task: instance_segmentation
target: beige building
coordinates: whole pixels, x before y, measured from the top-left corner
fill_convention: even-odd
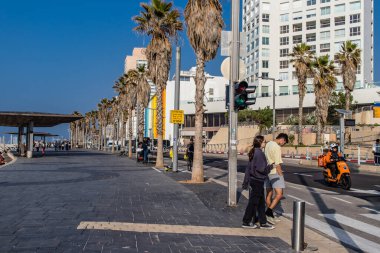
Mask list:
[[[145,54],[145,48],[134,48],[132,52],[132,55],[127,55],[125,61],[124,73],[127,73],[128,70],[135,69],[139,66],[143,65],[147,66],[147,60]]]

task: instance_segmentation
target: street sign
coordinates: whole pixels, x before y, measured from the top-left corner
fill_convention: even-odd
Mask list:
[[[170,113],[170,123],[177,124],[184,124],[184,111],[182,110],[171,110]]]
[[[355,119],[345,119],[344,123],[345,127],[355,127]]]

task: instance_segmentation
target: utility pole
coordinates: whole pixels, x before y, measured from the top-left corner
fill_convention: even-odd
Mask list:
[[[229,161],[228,168],[228,206],[236,206],[237,202],[237,114],[234,109],[234,100],[235,96],[234,91],[234,82],[239,81],[239,69],[240,47],[240,30],[239,28],[240,0],[232,0],[231,19],[232,36],[231,49],[230,79],[229,116],[229,137],[228,160]]]
[[[174,110],[179,110],[180,92],[180,73],[181,53],[181,49],[180,47],[176,47],[176,62],[175,83],[175,89],[174,106]],[[177,172],[178,170],[178,146],[179,130],[179,126],[178,124],[174,124],[173,135],[173,172]]]

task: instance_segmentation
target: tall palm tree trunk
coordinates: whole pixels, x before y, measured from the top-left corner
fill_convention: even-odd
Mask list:
[[[303,124],[303,103],[304,97],[305,95],[300,93],[299,98],[299,105],[298,122],[298,145],[303,144],[302,128]]]
[[[316,144],[322,144],[322,125],[321,121],[320,116],[317,115],[317,127],[316,140]]]
[[[129,158],[132,158],[132,143],[133,129],[132,118],[133,120],[132,113],[132,109],[128,109],[128,116],[129,114],[128,122],[129,126],[128,124],[129,135],[128,148],[128,152]]]
[[[346,89],[345,92],[345,110],[348,111],[350,110],[351,100],[350,102],[351,94],[350,90]]]
[[[111,152],[114,153],[115,151],[115,139],[114,141],[116,127],[115,126],[116,124],[114,123],[113,125],[111,139],[112,137],[112,145]]]
[[[141,103],[139,106],[139,119],[138,134],[139,142],[142,142],[144,137],[144,130],[145,126],[144,122],[145,118],[145,109]]]
[[[162,93],[163,91],[162,86],[163,88],[162,83],[157,86],[157,114],[157,145],[156,164],[156,168],[163,168],[164,166],[163,153],[163,110]]]
[[[203,152],[202,147],[203,139],[202,135],[203,125],[203,120],[204,110],[203,106],[204,88],[206,80],[204,73],[204,61],[202,56],[198,54],[197,58],[196,81],[195,110],[195,129],[194,152],[193,168],[192,177],[192,181],[197,182],[204,182],[203,167]]]

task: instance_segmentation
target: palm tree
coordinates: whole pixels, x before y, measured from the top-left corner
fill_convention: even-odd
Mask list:
[[[202,135],[204,110],[203,106],[204,88],[206,81],[204,70],[205,66],[205,62],[209,61],[215,58],[220,42],[221,32],[224,25],[222,14],[222,7],[219,0],[189,0],[185,8],[184,14],[187,27],[187,35],[194,50],[197,58],[196,62],[197,64],[195,82],[196,87],[195,102],[195,132],[194,153],[194,157],[192,175],[192,181],[197,182],[203,182],[203,152],[202,147],[203,139]]]
[[[135,110],[139,110],[138,127],[138,136],[139,142],[143,142],[145,124],[144,123],[144,119],[145,109],[148,105],[149,104],[150,92],[150,87],[144,65],[142,65],[137,67],[138,77],[138,83],[136,93],[137,91],[137,107],[139,107]]]
[[[358,48],[357,44],[351,42],[351,41],[347,41],[341,45],[341,49],[335,56],[337,60],[341,67],[341,72],[343,79],[343,83],[345,90],[345,110],[349,111],[350,107],[350,101],[351,92],[355,89],[356,77],[357,69],[361,62],[361,49]]]
[[[106,147],[106,128],[109,122],[109,118],[110,114],[109,115],[110,104],[110,100],[109,100],[106,98],[105,98],[101,100],[101,101],[98,105],[98,112],[99,112],[98,116],[100,123],[100,142],[99,149],[103,149],[103,151]]]
[[[78,134],[79,120],[77,120],[75,121],[70,123],[71,140],[70,140],[72,147],[76,146],[78,143]],[[72,115],[81,116],[83,115],[80,112],[76,111],[75,111],[72,114]],[[75,142],[75,146],[74,144]]]
[[[172,3],[168,3],[163,0],[152,0],[150,5],[145,3],[140,4],[143,9],[140,13],[140,16],[133,17],[133,19],[137,24],[134,30],[140,33],[151,37],[151,40],[146,49],[146,55],[148,62],[148,70],[149,76],[158,89],[156,94],[157,98],[157,135],[158,143],[157,150],[156,167],[163,168],[164,164],[163,157],[163,105],[162,96],[168,79],[172,56],[171,39],[177,38],[179,31],[183,30],[183,25],[179,18],[180,18],[180,14],[178,10],[172,9],[173,5]]]
[[[111,152],[114,153],[115,151],[115,136],[116,128],[117,116],[119,107],[119,103],[118,98],[117,100],[114,96],[110,102],[110,123],[112,123],[111,140],[112,138],[112,147]]]
[[[316,58],[312,61],[311,65],[313,70],[313,80],[315,96],[316,113],[317,123],[317,143],[322,144],[322,131],[326,125],[328,110],[329,102],[331,95],[332,91],[335,89],[337,80],[335,76],[335,69],[334,62],[329,60],[329,55],[325,55]]]
[[[306,92],[306,87],[307,79],[310,75],[311,71],[310,64],[313,58],[314,54],[310,49],[312,48],[305,43],[301,43],[294,46],[293,51],[289,56],[291,57],[291,62],[293,63],[298,81],[299,101],[298,127],[298,144],[302,144],[303,140],[302,139],[302,135],[303,113],[303,102]]]

